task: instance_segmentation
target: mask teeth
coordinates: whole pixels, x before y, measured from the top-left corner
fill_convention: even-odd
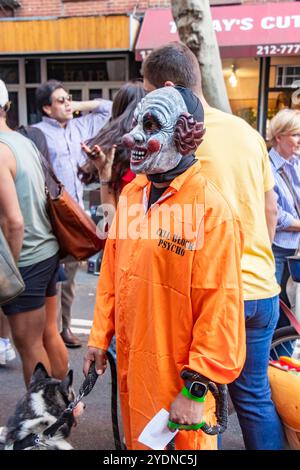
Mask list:
[[[146,154],[146,151],[144,150],[132,150],[131,154],[134,159],[139,160],[145,159],[144,158]]]

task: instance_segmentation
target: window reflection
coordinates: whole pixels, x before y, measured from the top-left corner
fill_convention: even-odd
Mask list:
[[[29,59],[25,61],[25,73],[26,83],[40,83],[41,81],[40,60],[41,59]]]
[[[55,77],[55,79],[64,82],[111,81],[125,81],[126,77],[126,66],[125,59],[119,58],[114,59],[82,59],[66,60],[68,59],[60,60],[47,60],[47,73],[48,79]]]
[[[0,62],[0,79],[1,79],[7,84],[18,84],[19,82],[19,71],[18,62],[16,61],[3,61],[5,62]]]
[[[10,109],[7,114],[7,122],[8,126],[12,129],[16,129],[18,127],[19,123],[19,116],[18,97],[18,93],[16,92],[10,92],[9,90],[9,100],[11,101],[11,105]]]

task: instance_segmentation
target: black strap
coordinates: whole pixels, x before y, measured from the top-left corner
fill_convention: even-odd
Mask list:
[[[40,151],[39,154],[39,156],[41,163],[50,175],[51,177],[55,182],[57,184],[60,186],[64,186],[63,185],[59,179],[57,177],[52,168],[49,164],[47,160]]]
[[[74,421],[73,412],[71,409],[66,409],[54,423],[45,430],[43,431],[43,435],[47,437],[53,437],[60,427],[61,427],[66,423],[68,423],[68,426],[71,427]]]
[[[13,445],[13,450],[24,450],[24,449],[33,447],[39,444],[39,436],[36,434],[31,433],[24,438],[20,440],[15,441]]]
[[[79,390],[79,395],[83,397],[89,394],[93,388],[98,378],[98,375],[95,368],[95,362],[93,362],[90,367],[88,373],[83,382]]]
[[[116,359],[116,354],[111,345],[107,353],[107,357],[110,365],[111,373],[111,414],[112,418],[113,434],[115,446],[116,450],[124,450],[124,446],[121,440],[120,435],[118,420],[118,389],[117,382]]]

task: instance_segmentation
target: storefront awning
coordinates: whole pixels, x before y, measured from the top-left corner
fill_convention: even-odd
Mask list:
[[[45,19],[41,18],[37,19],[10,18],[0,19],[0,53],[8,55],[19,53],[43,53],[64,52],[119,51],[132,50],[137,30],[139,26],[139,22],[130,15],[109,15],[107,16],[94,16],[61,18]]]
[[[214,28],[217,35],[217,39],[222,57],[244,57],[282,55],[300,55],[300,2],[287,2],[283,3],[271,3],[256,5],[251,5],[216,7],[211,7]],[[171,41],[177,41],[179,38],[174,20],[170,9],[150,9],[146,12],[136,46],[136,60],[142,60],[153,49]]]

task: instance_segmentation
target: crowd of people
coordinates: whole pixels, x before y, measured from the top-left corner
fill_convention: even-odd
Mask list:
[[[30,128],[10,129],[6,122],[9,103],[6,85],[0,81],[0,224],[25,283],[24,293],[2,307],[0,342],[0,365],[15,358],[15,353],[9,339],[9,325],[14,345],[22,361],[24,380],[27,387],[37,362],[42,362],[50,375],[62,380],[68,369],[68,347],[81,347],[81,340],[71,332],[71,313],[78,262],[59,263],[59,247],[46,210],[45,180],[38,152],[43,154],[74,200],[83,207],[83,186],[92,182],[100,182],[100,201],[105,209],[104,230],[107,236],[98,284],[93,323],[84,360],[85,375],[94,361],[98,374],[104,374],[107,363],[106,353],[115,335],[119,392],[126,449],[146,449],[137,439],[143,429],[162,407],[168,410],[170,427],[181,427],[175,439],[175,449],[218,449],[217,437],[204,434],[198,425],[203,421],[215,422],[215,403],[210,384],[226,384],[240,423],[246,448],[250,450],[280,450],[285,448],[283,428],[272,399],[268,375],[270,349],[275,327],[287,321],[280,316],[279,293],[286,299],[286,285],[289,274],[286,259],[300,248],[300,111],[284,108],[270,122],[268,139],[271,145],[269,153],[264,139],[242,119],[211,107],[203,96],[199,63],[188,47],[180,43],[170,43],[151,52],[144,61],[142,68],[143,81],[128,82],[120,88],[112,102],[101,99],[76,103],[61,82],[50,80],[37,89],[36,98],[42,121]],[[73,118],[74,111],[85,113],[81,117]]]

